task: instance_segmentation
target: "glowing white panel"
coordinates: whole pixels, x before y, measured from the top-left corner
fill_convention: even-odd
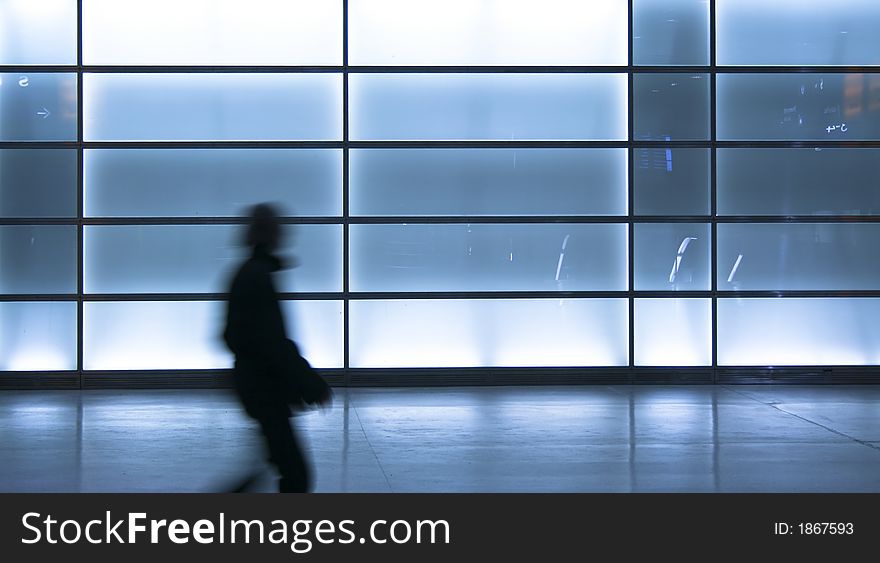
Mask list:
[[[711,236],[710,224],[698,223],[641,223],[635,225],[634,256],[634,278],[636,290],[710,290]]]
[[[718,365],[738,366],[837,365],[880,365],[880,330],[876,321],[880,316],[880,299],[858,298],[784,298],[780,299],[718,299]]]
[[[84,304],[84,363],[87,370],[184,369],[214,369],[232,367],[232,357],[222,340],[221,335],[225,321],[225,302],[192,301],[188,302],[88,302]],[[296,338],[304,355],[317,367],[339,367],[341,363],[342,303],[336,302],[308,302],[283,304],[289,336]]]
[[[24,294],[75,293],[77,286],[77,228],[73,225],[14,225],[12,226],[0,226],[0,293],[13,294]]]
[[[85,215],[91,217],[155,217],[240,216],[251,205],[265,201],[278,202],[287,212],[300,216],[339,216],[342,210],[342,151],[334,149],[163,149],[88,149],[84,153]]]
[[[0,0],[0,65],[74,65],[77,61],[77,0]]]
[[[85,64],[106,65],[340,65],[342,61],[342,2],[323,0],[181,0],[83,0],[83,47]]]
[[[73,73],[0,73],[0,141],[75,141],[77,137],[77,76]]]
[[[633,0],[633,57],[635,65],[709,65],[709,0]]]
[[[627,136],[627,79],[625,74],[446,74],[370,74],[350,75],[351,137],[358,140],[543,140],[625,140]]]
[[[880,43],[877,39],[877,31],[880,27],[880,5],[874,0],[836,0],[832,2],[820,0],[716,0],[716,36],[717,64],[725,65],[880,65]]]
[[[73,149],[0,149],[0,217],[77,217],[77,151]]]
[[[627,286],[627,226],[623,224],[407,224],[403,225],[350,225],[351,263],[351,286],[354,291],[522,291],[625,290]]]
[[[506,300],[423,300],[351,301],[350,306],[350,359],[352,367],[471,367],[494,366],[620,366],[628,364],[628,306],[626,299],[552,299]]]
[[[239,244],[244,234],[243,227],[226,225],[144,225],[140,226],[86,226],[84,233],[84,285],[86,293],[218,293],[227,291],[231,276],[249,252]],[[338,225],[299,225],[286,227],[283,247],[277,252],[287,263],[297,265],[278,272],[275,279],[276,289],[280,292],[307,291],[340,291],[342,287],[342,227]]]
[[[86,74],[84,81],[84,132],[86,140],[97,141],[136,140],[338,140],[342,133],[342,97],[341,76],[337,74],[207,73],[193,74],[146,74]]]
[[[625,215],[627,202],[627,153],[625,149],[564,149],[354,149],[350,151],[351,210],[353,215],[448,215]]]
[[[351,64],[360,65],[627,65],[627,0],[621,0],[446,0],[349,0],[349,44]]]
[[[0,371],[41,371],[72,370],[76,369],[77,341],[77,304],[73,302],[0,302]]]
[[[635,364],[639,366],[705,366],[712,364],[711,349],[712,328],[711,323],[711,301],[707,299],[691,299],[663,298],[661,299],[635,299],[634,314]]]

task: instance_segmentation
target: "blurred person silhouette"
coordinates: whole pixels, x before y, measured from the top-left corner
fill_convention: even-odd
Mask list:
[[[251,207],[244,242],[252,251],[233,277],[228,294],[227,318],[223,338],[235,357],[233,376],[234,388],[247,414],[257,421],[269,452],[269,461],[279,470],[279,492],[309,492],[312,487],[312,471],[290,421],[293,409],[329,405],[331,398],[330,388],[301,355],[294,342],[287,337],[279,299],[273,281],[273,273],[283,268],[282,262],[275,253],[281,243],[282,231],[278,210],[271,205],[263,203]],[[247,490],[259,476],[259,472],[249,476],[231,490],[237,493]]]

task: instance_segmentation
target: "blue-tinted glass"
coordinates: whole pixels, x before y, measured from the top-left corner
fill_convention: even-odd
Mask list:
[[[707,74],[684,74],[647,73],[634,75],[634,135],[637,140],[699,140],[708,139],[710,134],[709,121],[709,78]]]
[[[720,365],[765,366],[810,365],[880,365],[880,324],[876,323],[880,315],[880,299],[838,298],[782,298],[778,299],[718,299],[718,361]]]
[[[520,290],[625,290],[627,276],[627,230],[624,224],[515,224],[492,225],[481,224],[411,225],[351,225],[351,285],[353,291],[485,291]]]
[[[77,213],[77,151],[73,149],[0,149],[0,217],[75,217]]]
[[[719,224],[717,228],[718,260],[718,288],[738,290],[870,290],[880,288],[880,260],[868,259],[880,245],[880,224],[849,224],[815,223],[811,224]]]
[[[90,141],[141,140],[338,140],[342,133],[342,97],[341,78],[339,74],[202,73],[198,74],[86,74],[84,83],[85,139]]]
[[[633,62],[637,65],[709,65],[709,2],[705,0],[633,0]]]
[[[77,304],[73,302],[0,302],[0,371],[29,371],[72,370],[76,369],[77,326]]]
[[[337,65],[342,64],[342,2],[321,0],[165,0],[84,0],[83,5],[85,64],[114,65]]]
[[[77,61],[77,0],[0,0],[0,65],[74,65]]]
[[[880,149],[864,148],[831,149],[795,148],[776,149],[770,148],[737,148],[733,149],[717,149],[717,162],[718,214],[727,215],[880,215]]]
[[[461,367],[504,366],[624,366],[628,364],[628,312],[626,299],[541,299],[519,300],[500,299],[496,300],[386,300],[352,301],[350,307],[351,366],[356,367]]]
[[[351,74],[350,82],[351,139],[423,140],[488,139],[496,140],[569,139],[623,140],[627,135],[627,82],[625,74]]]
[[[634,305],[634,320],[635,366],[705,366],[712,364],[711,341],[712,334],[711,313],[711,301],[707,299],[694,299],[661,298],[657,299],[636,299]]]
[[[349,49],[351,63],[357,65],[627,65],[627,3],[620,1],[585,2],[580,0],[450,0],[421,2],[409,0],[349,0]]]
[[[744,74],[718,74],[717,79],[717,135],[720,140],[866,140],[880,139],[880,75],[828,73]]]
[[[818,0],[716,0],[717,63],[723,65],[880,65],[880,43],[877,39],[877,30],[880,26],[880,5],[874,0],[837,0],[830,2]]]
[[[77,137],[77,79],[74,73],[23,73],[0,73],[0,141],[75,141]]]
[[[627,166],[625,149],[354,149],[350,153],[351,209],[354,215],[558,215],[626,215]]]
[[[177,226],[173,225],[146,226],[87,226],[85,230],[84,253],[84,283],[86,293],[217,293],[227,291],[232,273],[249,252],[241,246],[243,227],[220,225]],[[285,268],[276,275],[275,283],[277,291],[338,291],[342,289],[342,228],[338,225],[300,225],[287,228],[283,246],[278,252],[292,268]]]
[[[708,215],[710,211],[710,149],[701,149],[659,147],[655,148],[634,148],[634,212],[639,215]]]
[[[634,256],[635,290],[710,290],[710,256],[711,250],[710,225],[698,223],[685,223],[663,224],[644,223],[635,225]]]
[[[342,150],[330,149],[98,149],[85,151],[85,214],[90,217],[179,216],[236,216],[246,213],[247,206],[266,201],[278,202],[289,212],[301,216],[332,216],[341,214],[342,200]]]
[[[71,226],[40,225],[42,226],[0,226],[0,294],[26,294],[75,293],[77,286],[77,227]]]

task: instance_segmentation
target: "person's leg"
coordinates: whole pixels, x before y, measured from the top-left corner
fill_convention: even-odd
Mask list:
[[[311,478],[309,469],[302,451],[297,441],[289,420],[286,416],[260,417],[259,422],[268,446],[270,461],[277,467],[281,477],[279,484],[280,492],[309,492],[311,488]]]

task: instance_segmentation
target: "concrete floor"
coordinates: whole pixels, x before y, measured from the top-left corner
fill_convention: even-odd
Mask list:
[[[635,491],[880,492],[880,386],[829,387],[755,386],[583,386],[573,387],[382,389],[338,389],[333,409],[294,418],[309,443],[317,475],[318,492],[467,492],[471,491],[624,492]],[[0,491],[214,491],[261,462],[262,453],[256,432],[227,391],[0,391]],[[268,470],[257,490],[270,490],[272,482]]]

